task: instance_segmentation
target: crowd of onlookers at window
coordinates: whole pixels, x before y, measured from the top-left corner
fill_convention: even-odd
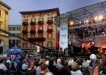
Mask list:
[[[104,59],[98,59],[95,54],[92,54],[89,59],[89,57],[71,57],[73,58],[69,57],[53,57],[47,56],[43,57],[40,59],[36,59],[36,57],[34,57],[28,54],[23,55],[17,54],[14,55],[8,55],[8,56],[4,58],[0,58],[0,75],[106,75],[106,61],[105,57]]]

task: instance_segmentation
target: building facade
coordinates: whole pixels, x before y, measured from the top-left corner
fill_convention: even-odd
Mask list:
[[[10,7],[1,1],[0,2],[0,29],[7,31],[8,31],[8,13],[9,9],[12,9]],[[9,43],[8,40],[9,42],[8,34],[6,34],[1,31],[0,32],[0,52],[1,54],[4,50],[8,50]]]
[[[59,10],[58,8],[54,8],[54,9],[41,10],[37,11],[30,11],[20,12],[22,15],[22,27],[21,25],[22,36],[23,38],[28,40],[28,41],[33,42],[39,45],[40,46],[46,47],[48,48],[52,48],[56,49],[58,47],[57,44],[58,44],[57,41],[58,43],[57,38],[58,38],[57,35],[57,28],[55,24],[55,17],[59,15]],[[22,44],[22,48],[26,50],[27,49],[35,49],[36,45],[28,42],[26,41],[23,41]]]
[[[10,35],[9,38],[9,48],[14,47],[12,46],[16,45],[21,48],[21,39],[17,38],[20,37],[21,37],[21,25],[9,25],[9,33],[10,33],[14,35],[19,37],[14,37]]]

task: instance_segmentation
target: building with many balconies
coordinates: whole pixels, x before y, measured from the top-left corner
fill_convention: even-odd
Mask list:
[[[59,15],[59,10],[58,8],[54,8],[52,9],[43,10],[33,11],[26,11],[20,12],[22,15],[22,27],[21,25],[22,37],[27,40],[30,42],[27,42],[28,41],[23,41],[22,44],[22,48],[26,50],[27,49],[31,49],[35,50],[36,45],[31,43],[28,43],[31,42],[38,44],[38,45],[50,48],[52,48],[56,49],[58,47],[58,43],[57,39],[58,39],[57,35],[58,31],[57,33],[57,28],[55,24],[55,17]]]

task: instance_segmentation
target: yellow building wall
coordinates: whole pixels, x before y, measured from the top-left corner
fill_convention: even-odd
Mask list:
[[[8,31],[8,8],[4,7],[6,6],[0,5],[1,14],[0,19],[1,24],[0,25],[0,29],[2,29]],[[8,35],[0,31],[0,38],[2,41],[4,45],[3,46],[3,50],[7,50],[9,45],[9,38],[7,37],[3,37]],[[1,36],[2,35],[4,36]]]

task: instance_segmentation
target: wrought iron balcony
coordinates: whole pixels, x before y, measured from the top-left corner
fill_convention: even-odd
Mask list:
[[[31,27],[32,26],[36,25],[36,22],[30,22]]]
[[[49,25],[53,24],[53,20],[48,20],[47,23]]]
[[[32,34],[35,34],[37,32],[34,30],[30,30],[31,35]]]
[[[23,35],[24,34],[28,34],[28,31],[26,30],[22,30]]]
[[[28,22],[22,22],[23,27],[24,26],[28,26]]]
[[[38,30],[39,35],[40,34],[44,33],[44,30]]]
[[[44,25],[44,22],[42,21],[38,21],[38,25]]]
[[[31,42],[44,42],[45,41],[45,37],[38,37],[36,38],[29,38],[27,39]]]
[[[52,32],[53,34],[53,29],[47,29],[47,33],[51,34]]]

